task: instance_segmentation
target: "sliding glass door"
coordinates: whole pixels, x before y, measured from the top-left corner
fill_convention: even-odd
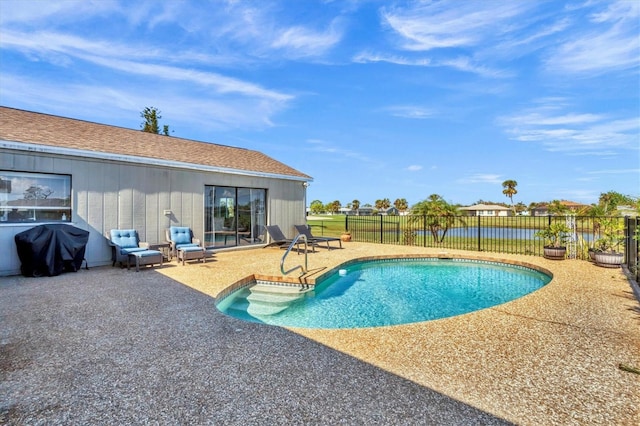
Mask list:
[[[263,228],[266,223],[265,205],[266,201],[266,189],[205,186],[205,244],[210,247],[226,247],[261,243],[263,239]]]

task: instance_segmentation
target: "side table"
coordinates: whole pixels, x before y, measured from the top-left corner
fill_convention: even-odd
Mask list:
[[[170,250],[170,246],[171,246],[169,242],[164,242],[160,243],[150,244],[149,247],[150,250],[155,250],[159,251],[163,253],[163,256],[166,261],[171,261],[172,259],[171,253]]]

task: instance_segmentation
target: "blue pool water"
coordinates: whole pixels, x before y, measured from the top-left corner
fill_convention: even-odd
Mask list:
[[[463,314],[501,304],[523,296],[540,288],[551,280],[549,276],[533,269],[499,263],[466,260],[418,259],[394,259],[359,262],[343,268],[341,273],[335,273],[315,286],[315,290],[305,293],[290,288],[286,294],[265,293],[258,289],[244,288],[233,293],[218,303],[218,309],[231,316],[245,320],[281,326],[312,328],[357,328],[396,325],[437,319]]]

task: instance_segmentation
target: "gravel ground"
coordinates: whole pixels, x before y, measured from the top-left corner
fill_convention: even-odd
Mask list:
[[[563,424],[638,425],[640,417],[640,375],[621,370],[619,364],[640,368],[640,305],[634,288],[619,270],[602,269],[584,261],[554,261],[528,256],[497,255],[450,251],[447,255],[495,259],[535,265],[553,272],[554,280],[542,289],[513,302],[458,317],[401,326],[351,330],[288,329],[244,322],[226,316],[215,310],[215,298],[230,285],[249,276],[278,277],[281,250],[272,248],[218,253],[206,263],[166,264],[161,268],[146,268],[138,273],[117,268],[95,268],[48,278],[0,277],[0,424],[332,424],[445,424]],[[309,255],[310,279],[352,258],[398,254],[441,254],[428,249],[347,243],[343,250],[323,250]],[[291,254],[286,263],[302,262],[302,257]]]

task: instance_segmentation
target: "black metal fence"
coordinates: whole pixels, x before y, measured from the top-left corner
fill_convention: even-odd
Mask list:
[[[625,259],[625,263],[629,271],[634,275],[636,282],[640,282],[640,272],[639,274],[640,264],[639,254],[640,250],[640,217],[625,217]]]
[[[552,223],[565,223],[571,231],[565,244],[568,248],[568,258],[589,259],[589,249],[593,249],[597,241],[604,237],[604,223],[616,227],[624,227],[624,238],[615,251],[625,252],[625,262],[629,268],[637,274],[638,250],[638,241],[632,237],[638,228],[638,219],[626,217],[546,216],[485,217],[481,216],[457,216],[444,219],[425,216],[381,216],[346,216],[345,229],[349,230],[354,241],[467,250],[534,255],[543,256],[544,240],[535,236],[536,231],[547,229]]]

